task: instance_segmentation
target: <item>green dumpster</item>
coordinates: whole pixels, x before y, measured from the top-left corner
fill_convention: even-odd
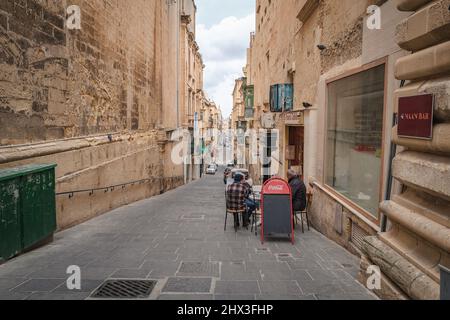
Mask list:
[[[46,240],[51,238],[56,228],[55,178],[55,169],[56,165],[31,165],[10,169],[0,170],[0,262],[4,261],[17,255],[37,245]]]

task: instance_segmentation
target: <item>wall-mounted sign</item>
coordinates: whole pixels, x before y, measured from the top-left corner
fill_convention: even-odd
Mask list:
[[[267,129],[273,129],[275,126],[275,121],[274,114],[268,113],[261,115],[261,124],[262,128]]]
[[[295,112],[288,112],[283,115],[284,116],[284,120],[286,125],[304,125],[304,112],[302,111],[297,111]]]
[[[398,127],[398,136],[407,138],[426,139],[431,140],[433,136],[433,120],[434,100],[434,96],[430,94],[428,95],[422,95],[407,97],[403,97],[399,98]]]

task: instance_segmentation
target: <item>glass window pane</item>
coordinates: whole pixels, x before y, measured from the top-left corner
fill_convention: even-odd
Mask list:
[[[377,219],[380,199],[380,183],[382,163],[382,134],[383,124],[385,65],[330,83],[328,87],[328,124],[326,178],[327,184],[343,195],[369,212]]]

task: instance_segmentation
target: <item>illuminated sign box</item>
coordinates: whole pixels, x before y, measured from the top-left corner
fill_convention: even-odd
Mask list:
[[[430,94],[428,95],[422,95],[399,98],[398,123],[398,136],[400,137],[431,140],[433,137],[433,120],[434,100],[434,96]]]

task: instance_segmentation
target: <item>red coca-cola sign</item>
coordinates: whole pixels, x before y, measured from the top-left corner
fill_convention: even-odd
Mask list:
[[[263,194],[282,195],[287,195],[291,194],[291,191],[288,183],[285,181],[281,179],[276,179],[276,178],[268,181],[264,186],[262,192]]]
[[[422,95],[399,98],[398,127],[398,136],[402,137],[431,140],[433,136],[433,120],[434,100],[434,96],[430,94]]]

